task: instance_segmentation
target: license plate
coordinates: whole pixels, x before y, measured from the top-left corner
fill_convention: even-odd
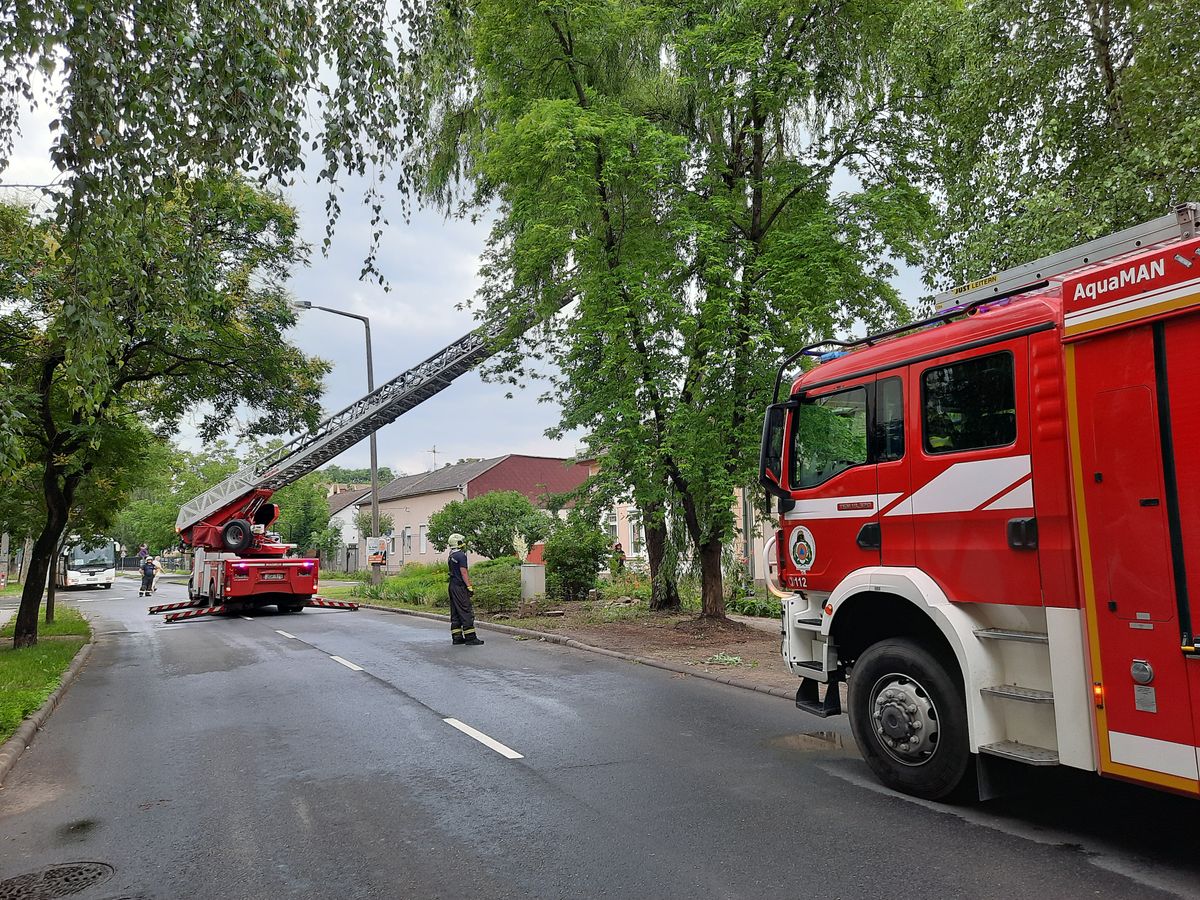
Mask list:
[[[261,578],[262,580],[281,581],[285,580],[285,573],[279,572],[268,572],[262,574]]]

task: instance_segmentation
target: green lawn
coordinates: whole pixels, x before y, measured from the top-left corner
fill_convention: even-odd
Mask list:
[[[86,638],[90,633],[90,628],[78,610],[60,606],[56,606],[54,623],[46,624],[45,619],[45,608],[43,604],[38,630],[38,637],[63,636],[78,636]],[[0,637],[12,638],[15,627],[15,615],[0,631]]]
[[[0,598],[15,597],[19,597],[23,588],[22,584],[14,580],[10,579],[6,587],[0,591]]]
[[[90,633],[87,623],[76,610],[58,609],[52,625],[41,624],[38,636],[52,639],[42,640],[33,647],[14,650],[11,646],[12,621],[0,633],[0,667],[0,743],[8,739],[16,730],[25,717],[38,709],[59,684],[63,673]]]

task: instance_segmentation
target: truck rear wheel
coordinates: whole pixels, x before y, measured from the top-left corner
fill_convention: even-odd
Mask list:
[[[849,719],[858,747],[876,776],[887,786],[907,794],[927,799],[942,799],[956,790],[965,778],[971,760],[965,702],[960,680],[949,665],[911,639],[890,639],[874,644],[859,656],[852,669],[849,685]]]

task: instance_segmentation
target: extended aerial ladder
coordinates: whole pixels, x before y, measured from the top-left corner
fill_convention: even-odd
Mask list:
[[[509,326],[500,323],[468,333],[317,425],[314,429],[261,456],[182,506],[175,525],[182,541],[196,549],[188,602],[151,607],[150,614],[165,613],[168,622],[242,609],[248,606],[277,604],[282,612],[295,612],[307,606],[356,609],[356,604],[314,598],[318,575],[318,560],[285,558],[290,546],[279,542],[267,530],[279,515],[278,505],[268,502],[274,492],[311,472],[439,392],[493,354],[497,340]]]

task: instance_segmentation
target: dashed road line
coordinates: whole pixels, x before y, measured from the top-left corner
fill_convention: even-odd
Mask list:
[[[245,615],[241,615],[240,617],[246,620],[254,621],[253,617],[252,617]]]
[[[474,728],[454,718],[444,718],[443,721],[460,731],[478,741],[496,752],[509,759],[523,759],[523,755],[515,751]]]
[[[354,671],[364,671],[363,667],[361,667],[345,659],[335,655],[330,655],[330,658],[336,662]]]
[[[296,636],[280,629],[276,629],[275,632],[286,638],[293,639],[299,639]]]

